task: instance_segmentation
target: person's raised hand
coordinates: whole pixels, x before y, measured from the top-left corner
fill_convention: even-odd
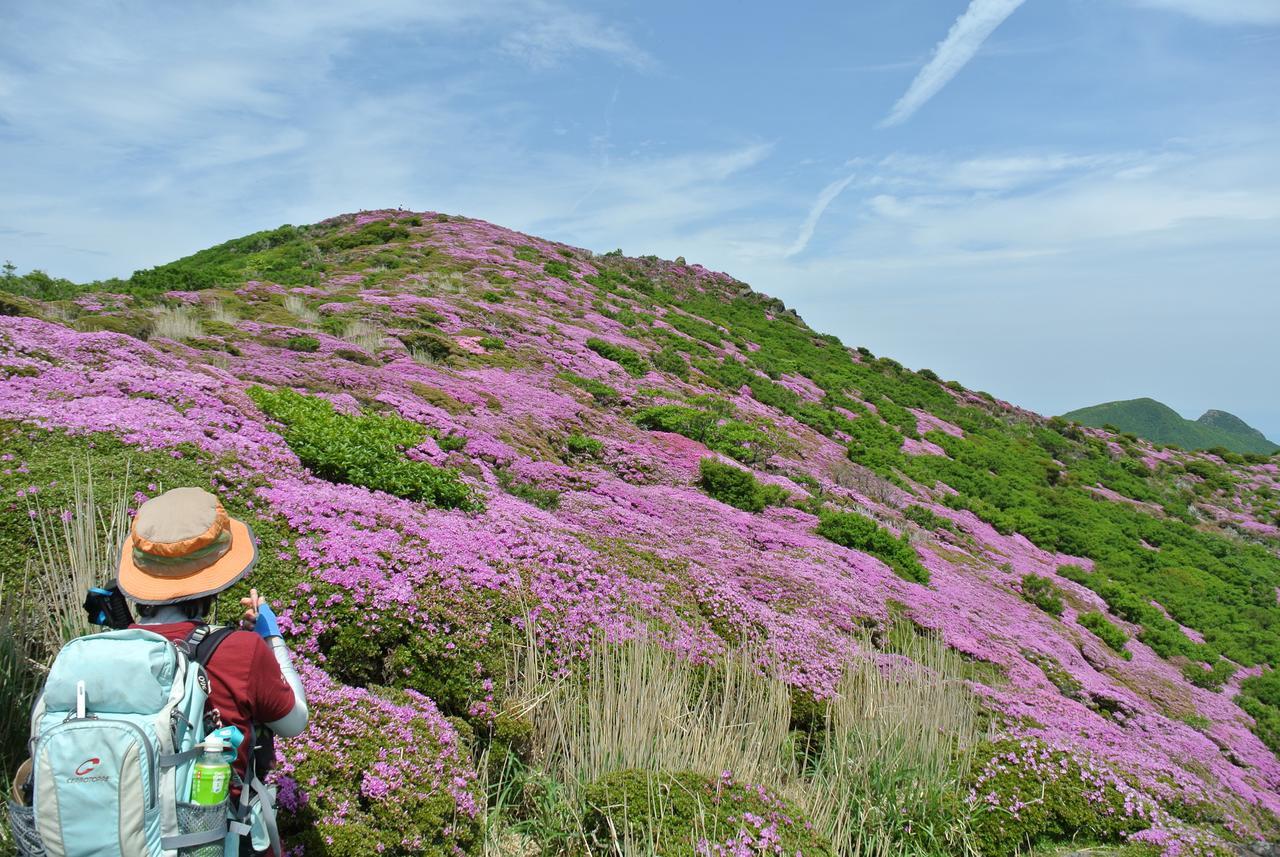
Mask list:
[[[241,598],[240,602],[245,609],[240,622],[242,628],[249,630],[253,630],[256,624],[260,605],[265,604],[267,600],[258,594],[256,588],[252,588],[248,597]]]

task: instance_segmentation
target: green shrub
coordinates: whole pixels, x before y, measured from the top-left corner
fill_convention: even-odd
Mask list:
[[[453,342],[449,337],[429,331],[421,331],[399,335],[395,337],[412,353],[422,353],[428,355],[431,359],[442,362],[447,360],[457,352]]]
[[[374,357],[358,349],[342,348],[334,350],[333,355],[338,358],[363,365],[370,366],[379,365],[379,361]]]
[[[98,332],[102,331],[121,334],[146,341],[150,333],[150,323],[146,319],[130,315],[87,315],[76,319],[76,325],[79,330],[86,332]]]
[[[683,379],[687,379],[689,374],[689,366],[679,350],[671,345],[667,345],[657,352],[653,354],[651,359],[653,364],[658,370]]]
[[[643,409],[633,417],[633,421],[642,428],[679,434],[702,443],[708,447],[746,464],[756,464],[768,460],[776,450],[776,445],[771,437],[755,427],[731,418],[731,409],[727,402],[708,396],[701,396],[694,400],[695,407],[679,405],[656,405]]]
[[[0,294],[0,316],[16,317],[21,316],[38,316],[35,306],[26,300],[5,294]]]
[[[505,492],[537,507],[546,510],[553,510],[558,507],[560,500],[560,492],[556,490],[543,488],[533,483],[520,480],[507,468],[497,470],[497,477],[500,485]]]
[[[393,241],[408,239],[411,235],[406,227],[383,220],[369,223],[352,232],[338,235],[319,242],[321,248],[329,250],[342,250],[365,246],[389,243]]]
[[[955,525],[948,519],[938,515],[926,507],[919,505],[910,505],[903,512],[905,518],[915,523],[922,528],[930,531],[945,530],[956,532]]]
[[[642,377],[648,372],[647,363],[639,353],[631,349],[593,337],[587,340],[585,344],[590,349],[606,359],[616,363],[623,367],[629,374],[635,377]]]
[[[1280,755],[1280,670],[1273,668],[1257,676],[1246,678],[1241,684],[1241,692],[1235,700],[1239,706],[1255,720],[1254,733],[1274,752]]]
[[[1184,665],[1182,672],[1183,677],[1192,684],[1198,687],[1211,690],[1215,692],[1219,691],[1234,674],[1236,670],[1236,665],[1225,659],[1220,659],[1214,663],[1210,669],[1205,669],[1199,662],[1194,662]]]
[[[568,456],[572,458],[584,458],[595,459],[599,458],[603,450],[603,443],[597,439],[578,433],[573,433],[567,437],[565,443]]]
[[[1032,739],[1009,739],[981,745],[974,754],[970,785],[973,814],[973,845],[982,857],[1004,857],[1043,843],[1070,842],[1074,845],[1123,843],[1127,835],[1145,829],[1150,825],[1137,811],[1141,808],[1149,817],[1154,807],[1133,792],[1120,777],[1073,753],[1054,749]]]
[[[491,336],[486,336],[479,339],[479,345],[484,348],[491,351],[496,350],[501,350],[505,349],[506,345],[505,341],[499,337]]]
[[[569,264],[559,261],[550,261],[544,264],[544,271],[551,276],[562,280],[569,283],[573,283],[573,269]]]
[[[1023,598],[1048,613],[1060,617],[1064,610],[1064,604],[1061,592],[1048,577],[1029,573],[1023,576],[1021,583],[1021,593]]]
[[[752,472],[736,466],[723,463],[713,458],[705,458],[700,461],[700,484],[710,497],[748,512],[758,512],[771,505],[785,505],[790,496],[782,486],[760,484]]]
[[[825,511],[820,516],[817,534],[845,547],[871,554],[885,562],[901,577],[907,580],[927,585],[930,575],[920,561],[906,534],[896,537],[868,517],[856,513],[832,511]]]
[[[1108,646],[1127,660],[1132,658],[1132,654],[1125,647],[1130,637],[1124,631],[1106,618],[1101,612],[1091,611],[1078,615],[1077,620],[1078,624],[1094,633]]]
[[[294,335],[285,340],[285,347],[289,350],[309,353],[318,351],[320,347],[320,341],[313,336],[305,335]]]
[[[457,471],[406,458],[402,452],[421,443],[427,433],[425,427],[396,416],[338,414],[330,401],[284,389],[271,391],[255,386],[248,392],[268,417],[283,424],[285,441],[299,458],[316,476],[336,482],[358,485],[444,508],[479,509],[482,505],[471,488],[462,481]]]
[[[775,853],[811,857],[832,857],[831,847],[816,834],[798,808],[761,787],[738,784],[727,775],[717,779],[691,772],[669,773],[630,769],[607,775],[585,789],[585,812],[582,825],[591,855],[648,854],[658,857],[694,857],[699,854],[733,853],[731,844],[745,836],[758,841],[766,827],[776,831]]]
[[[582,389],[591,394],[598,404],[612,404],[618,401],[620,397],[619,391],[605,383],[595,379],[588,378],[569,372],[562,372],[557,377]]]

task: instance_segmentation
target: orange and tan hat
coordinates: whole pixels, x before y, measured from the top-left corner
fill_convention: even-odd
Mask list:
[[[247,524],[229,517],[214,495],[200,488],[186,487],[170,490],[146,501],[135,514],[129,538],[122,551],[117,582],[122,592],[139,603],[158,605],[208,596],[222,591],[246,575],[252,569],[257,553],[256,541]]]

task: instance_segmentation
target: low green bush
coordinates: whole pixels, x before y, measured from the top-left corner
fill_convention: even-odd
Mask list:
[[[749,465],[764,462],[776,452],[776,444],[770,436],[756,427],[732,418],[728,403],[710,396],[701,396],[694,400],[695,407],[670,404],[649,406],[633,416],[633,421],[642,428],[679,434],[705,444],[709,448]]]
[[[352,249],[358,247],[389,243],[395,241],[409,239],[410,233],[406,227],[384,220],[369,223],[352,232],[337,235],[319,242],[320,248],[328,250],[337,250]]]
[[[603,443],[597,439],[578,433],[572,433],[566,439],[565,444],[568,456],[572,458],[583,458],[594,459],[599,458],[603,450]]]
[[[996,742],[985,742],[975,751],[970,782],[973,845],[982,857],[1005,857],[1046,843],[1071,842],[1076,849],[1085,844],[1116,844],[1124,842],[1127,835],[1147,828],[1149,824],[1140,812],[1149,817],[1154,807],[1136,793],[1117,775],[1076,754],[1049,747],[1033,739],[1008,739]]]
[[[1091,611],[1080,614],[1077,618],[1078,624],[1094,633],[1108,646],[1127,660],[1132,659],[1132,654],[1125,647],[1130,637],[1124,631],[1106,618],[1101,612]]]
[[[422,353],[437,361],[445,361],[455,354],[457,350],[452,340],[446,336],[428,331],[421,331],[396,336],[400,342],[412,353]]]
[[[659,370],[682,379],[687,379],[689,375],[689,366],[679,350],[672,345],[667,345],[652,355],[651,359],[654,366]]]
[[[904,517],[913,522],[924,529],[931,531],[944,530],[955,532],[957,527],[948,519],[938,515],[926,507],[919,505],[910,505],[904,511]]]
[[[631,375],[635,377],[643,377],[648,371],[647,361],[637,351],[594,337],[588,339],[585,344],[590,349],[602,357],[620,365]]]
[[[1259,675],[1245,679],[1241,684],[1241,692],[1236,698],[1237,704],[1255,720],[1254,733],[1274,752],[1280,755],[1280,670],[1273,668]]]
[[[497,350],[503,350],[506,346],[505,340],[494,336],[486,336],[479,339],[478,344],[482,347],[490,351]]]
[[[830,845],[821,839],[798,808],[762,787],[735,783],[727,774],[718,779],[691,772],[669,773],[629,769],[605,776],[586,788],[582,826],[590,855],[649,854],[658,857],[692,857],[696,855],[745,853],[740,849],[752,847],[751,853],[772,853],[810,857],[832,857]]]
[[[613,404],[619,400],[620,394],[616,389],[607,384],[596,379],[587,378],[570,372],[564,372],[557,375],[560,379],[568,382],[591,394],[598,404]]]
[[[553,260],[544,264],[544,271],[551,276],[562,280],[569,283],[573,283],[573,269],[569,264],[557,260]]]
[[[560,500],[560,492],[553,489],[543,488],[531,482],[520,480],[507,467],[497,470],[497,477],[500,485],[505,492],[526,502],[545,510],[553,510],[558,507]]]
[[[1182,672],[1183,677],[1190,683],[1198,687],[1218,692],[1235,673],[1237,666],[1227,659],[1220,659],[1214,663],[1210,669],[1205,669],[1199,662],[1194,662],[1184,665]]]
[[[922,565],[906,534],[896,537],[866,516],[852,512],[824,511],[820,516],[817,534],[845,547],[871,554],[885,562],[901,577],[907,580],[927,585],[929,579],[928,570]]]
[[[1021,580],[1021,593],[1023,598],[1051,615],[1060,617],[1065,609],[1061,591],[1055,586],[1050,578],[1030,573],[1023,576]]]
[[[710,497],[748,512],[758,512],[771,505],[785,505],[790,495],[780,486],[760,483],[751,471],[736,466],[723,463],[713,458],[705,458],[700,461],[700,484]]]
[[[284,439],[305,466],[317,476],[331,481],[357,485],[445,508],[477,510],[482,506],[473,490],[462,480],[457,471],[406,458],[402,452],[421,443],[428,433],[423,426],[396,416],[339,414],[328,400],[285,389],[272,391],[253,386],[248,393],[270,418],[282,424]]]
[[[370,366],[379,365],[379,361],[374,357],[364,352],[357,349],[345,348],[341,348],[334,351],[333,355],[338,358],[363,365]]]
[[[319,340],[312,336],[306,335],[294,335],[285,340],[285,346],[288,350],[311,353],[319,350],[320,344]]]

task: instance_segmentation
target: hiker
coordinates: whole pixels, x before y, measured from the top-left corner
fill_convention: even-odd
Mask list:
[[[207,625],[215,597],[249,573],[256,559],[257,544],[247,524],[229,517],[215,496],[197,487],[171,489],[139,507],[119,562],[116,589],[92,589],[85,605],[93,622],[116,630],[77,637],[60,650],[32,713],[32,757],[16,785],[9,811],[20,855],[56,854],[100,857],[281,854],[272,793],[262,781],[273,761],[273,734],[292,737],[304,731],[309,717],[304,692],[268,601],[254,589],[242,601],[241,629]],[[140,617],[134,623],[123,595],[132,600]]]
[[[246,576],[256,560],[257,543],[247,524],[228,516],[213,494],[198,488],[177,488],[149,500],[136,511],[129,543],[122,553],[117,581],[121,591],[135,603],[138,616],[136,625],[175,642],[184,641],[205,626],[216,595]],[[257,752],[255,776],[264,777],[273,759],[270,735],[294,737],[305,729],[309,717],[303,689],[269,602],[254,589],[240,602],[245,609],[240,624],[248,630],[231,630],[217,639],[209,635],[210,644],[216,645],[205,664],[209,680],[207,708],[215,726],[236,726],[244,737],[232,767],[243,781],[251,752]],[[258,736],[258,748],[250,747],[249,736]]]

